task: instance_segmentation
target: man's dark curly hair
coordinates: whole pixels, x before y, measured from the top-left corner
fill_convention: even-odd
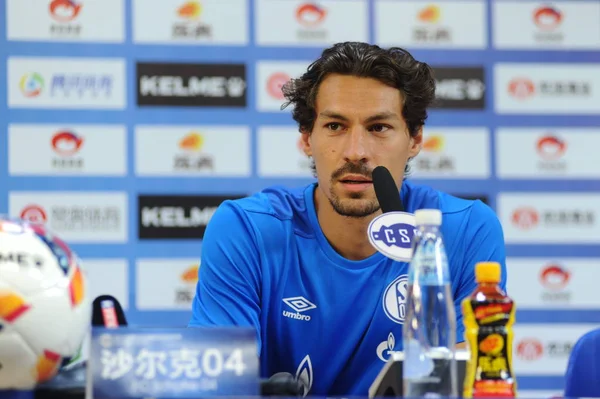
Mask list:
[[[401,92],[403,100],[402,114],[407,125],[409,133],[412,137],[416,136],[428,117],[427,109],[434,100],[436,85],[432,68],[427,64],[416,60],[407,50],[397,47],[384,49],[376,45],[359,42],[343,42],[326,49],[322,52],[321,57],[312,63],[301,77],[289,81],[281,88],[287,102],[282,105],[282,110],[291,104],[293,105],[292,117],[298,123],[300,131],[308,133],[312,132],[316,117],[315,104],[319,86],[326,76],[333,73],[337,74],[376,79],[389,86],[396,88]],[[408,163],[405,171],[409,172]]]

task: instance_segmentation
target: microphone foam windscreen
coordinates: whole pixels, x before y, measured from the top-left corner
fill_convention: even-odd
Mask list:
[[[405,211],[400,197],[399,191],[391,174],[388,169],[382,166],[377,166],[373,171],[372,176],[375,193],[383,213],[395,211]]]

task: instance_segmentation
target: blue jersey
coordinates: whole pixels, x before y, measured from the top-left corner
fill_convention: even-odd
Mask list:
[[[570,354],[565,377],[565,381],[564,398],[600,397],[600,366],[600,329],[595,329],[586,333],[577,340]]]
[[[328,242],[321,229],[317,218],[313,196],[316,183],[298,189],[270,188],[247,198],[227,201],[220,205],[207,227],[203,241],[199,277],[190,326],[236,325],[254,327],[257,332],[262,377],[266,378],[277,372],[288,372],[304,381],[310,389],[309,395],[367,395],[368,389],[388,358],[390,350],[402,351],[402,326],[404,319],[408,264],[391,260],[379,253],[358,261],[348,260],[337,253]],[[460,302],[475,290],[474,266],[477,261],[496,261],[502,264],[502,287],[505,288],[506,274],[504,241],[502,228],[494,212],[482,202],[460,199],[427,187],[404,181],[400,194],[407,213],[424,208],[436,208],[442,211],[442,231],[448,255],[457,320],[457,342],[465,341]]]

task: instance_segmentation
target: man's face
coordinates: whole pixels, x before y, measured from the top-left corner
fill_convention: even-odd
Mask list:
[[[316,120],[311,133],[306,132],[302,133],[305,154],[313,158],[315,163],[319,188],[339,215],[354,217],[364,217],[372,214],[379,210],[379,204],[376,197],[371,178],[372,170],[377,166],[382,165],[389,169],[398,187],[403,179],[405,166],[409,158],[417,155],[420,150],[422,134],[411,139],[402,115],[403,100],[399,91],[374,79],[332,74],[326,77],[319,86],[316,102]]]

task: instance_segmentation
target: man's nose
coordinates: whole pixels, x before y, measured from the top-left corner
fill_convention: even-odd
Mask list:
[[[368,145],[365,132],[362,127],[355,127],[350,130],[347,135],[346,145],[344,151],[344,156],[346,160],[351,162],[366,161],[368,151]]]

